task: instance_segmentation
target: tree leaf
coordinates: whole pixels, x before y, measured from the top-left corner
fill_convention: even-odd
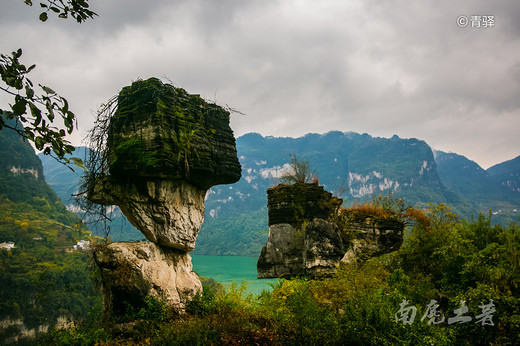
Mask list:
[[[83,160],[79,158],[75,157],[71,157],[70,159],[74,165],[86,171],[88,171],[87,167],[84,164]]]
[[[32,115],[35,119],[33,123],[33,126],[37,126],[40,124],[41,120],[41,112],[39,108],[31,102],[29,102],[29,106]]]
[[[23,115],[26,111],[26,109],[27,101],[23,98],[17,95],[15,98],[15,104],[12,106],[11,107],[12,110],[15,115]]]
[[[41,137],[36,137],[34,141],[35,145],[38,150],[42,150],[45,144],[45,140]]]
[[[28,85],[26,85],[25,88],[27,98],[32,99],[34,95],[34,90]]]
[[[55,91],[52,89],[46,86],[40,85],[43,90],[48,94],[55,94]]]
[[[82,0],[77,0],[77,2],[76,3],[82,7],[84,8],[88,8],[89,7],[88,3]]]
[[[48,16],[46,12],[42,12],[39,17],[39,19],[43,22],[47,21],[48,17]]]

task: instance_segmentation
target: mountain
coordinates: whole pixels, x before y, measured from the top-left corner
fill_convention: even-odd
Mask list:
[[[494,166],[486,170],[482,169],[478,164],[458,154],[435,151],[435,158],[439,174],[443,183],[451,190],[466,200],[471,201],[472,205],[473,215],[477,213],[482,213],[487,214],[491,209],[493,214],[493,221],[496,223],[507,224],[511,221],[517,220],[520,215],[520,156],[514,159]]]
[[[76,204],[74,195],[78,193],[81,177],[83,173],[82,169],[75,167],[72,170],[48,155],[41,153],[37,155],[43,164],[43,171],[47,181],[66,206],[68,210],[76,212],[80,218],[87,222],[89,229],[96,235],[104,237],[109,228],[112,240],[117,241],[135,241],[144,239],[142,233],[133,226],[120,211],[118,207],[110,208],[109,218],[112,220],[104,222],[94,222],[83,213]],[[77,147],[72,156],[78,157],[85,161],[88,156],[88,148],[84,147]]]
[[[497,199],[499,195],[495,185],[491,182],[490,175],[476,163],[460,155],[452,153],[447,153],[440,151],[435,151],[435,159],[439,175],[444,183],[449,189],[458,194],[470,199],[475,199],[482,201],[492,197]]]
[[[420,206],[429,203],[449,203],[466,212],[469,208],[466,202],[454,193],[447,189],[438,175],[432,150],[425,142],[417,139],[402,139],[396,136],[389,139],[374,137],[367,134],[345,133],[336,131],[323,134],[311,134],[298,138],[264,137],[253,132],[237,138],[237,150],[242,168],[242,177],[239,182],[229,186],[216,186],[212,188],[206,200],[206,218],[198,239],[194,254],[223,255],[246,255],[257,256],[267,238],[267,208],[266,189],[277,184],[279,177],[289,168],[290,154],[294,154],[300,159],[307,160],[319,178],[319,183],[349,204],[353,201],[363,201],[378,193],[394,193],[396,197],[404,197],[409,203]]]
[[[86,240],[90,235],[82,225],[76,215],[68,211],[54,191],[45,181],[42,164],[30,144],[10,129],[5,128],[0,131],[0,323],[0,343],[16,341],[19,336],[46,326],[54,325],[58,320],[67,321],[85,318],[100,298],[91,278],[87,254],[81,251],[73,251],[73,246],[80,240]]]
[[[325,134],[308,134],[300,138],[266,137],[252,132],[236,139],[237,151],[242,168],[242,177],[236,184],[215,186],[209,190],[206,199],[205,221],[199,234],[194,254],[258,256],[267,239],[267,206],[266,189],[276,185],[281,175],[289,168],[290,155],[294,153],[299,159],[307,160],[325,189],[344,199],[344,204],[348,205],[355,201],[364,201],[379,193],[391,193],[412,205],[420,207],[427,206],[429,202],[450,204],[457,212],[466,217],[488,212],[490,208],[500,217],[497,221],[504,222],[515,217],[513,210],[520,206],[513,187],[517,187],[519,169],[515,169],[516,159],[506,165],[485,171],[475,163],[460,155],[435,152],[424,141],[417,139],[405,139],[394,136],[390,138],[373,137],[367,134],[333,131]],[[125,239],[125,233],[121,231],[121,239]],[[45,175],[49,172],[44,164]],[[503,188],[495,188],[502,183]]]
[[[520,156],[513,159],[496,165],[489,168],[487,171],[490,175],[493,181],[500,186],[501,190],[512,193],[516,196],[516,201],[520,196]]]

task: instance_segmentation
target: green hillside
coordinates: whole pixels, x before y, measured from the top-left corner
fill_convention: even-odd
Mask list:
[[[0,244],[14,243],[14,247],[0,249],[0,320],[5,321],[0,329],[0,341],[12,340],[23,329],[29,330],[52,325],[60,318],[64,320],[76,320],[85,318],[94,306],[99,303],[100,298],[91,278],[89,261],[87,253],[83,251],[72,251],[77,241],[89,239],[90,234],[84,227],[76,215],[68,211],[56,194],[45,181],[41,163],[30,145],[12,131],[5,129],[0,132]]]
[[[143,234],[132,225],[121,212],[118,207],[114,208],[109,215],[110,220],[105,223],[98,222],[90,216],[77,209],[74,195],[77,193],[83,171],[77,168],[73,171],[51,157],[40,153],[38,155],[43,165],[43,170],[46,181],[52,188],[67,207],[72,210],[76,210],[78,215],[87,225],[90,231],[95,235],[104,237],[106,232],[106,228],[111,228],[110,236],[113,241],[136,241],[145,239]],[[78,147],[74,152],[74,156],[86,160],[88,153],[88,148],[82,147]]]
[[[511,160],[501,163],[489,168],[487,171],[494,182],[500,185],[502,191],[511,192],[516,196],[516,200],[520,200],[520,156],[519,156]]]

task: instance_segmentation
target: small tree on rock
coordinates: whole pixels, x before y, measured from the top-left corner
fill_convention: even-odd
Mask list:
[[[309,163],[307,160],[302,160],[298,159],[294,154],[290,154],[291,160],[290,166],[290,171],[286,171],[280,178],[280,182],[283,184],[304,183],[310,183],[314,181],[314,176]]]

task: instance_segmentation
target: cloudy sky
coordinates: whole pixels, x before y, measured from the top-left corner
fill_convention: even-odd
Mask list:
[[[30,8],[21,0],[2,0],[0,7],[0,52],[5,54],[22,47],[24,53],[21,60],[28,65],[34,63],[38,66],[31,74],[32,80],[49,86],[68,99],[78,118],[78,130],[71,139],[77,146],[92,125],[98,106],[137,78],[165,77],[189,92],[237,109],[245,115],[232,115],[231,125],[237,137],[251,131],[266,135],[299,137],[309,132],[324,133],[332,130],[351,131],[385,137],[422,138],[434,149],[459,153],[477,162],[484,168],[520,155],[520,3],[516,0],[427,0],[423,1],[331,0],[314,1],[296,0],[175,0],[89,0],[91,7],[99,16],[82,24],[53,17],[44,23],[40,22],[38,1]],[[495,25],[485,28],[484,16],[492,16]],[[465,27],[459,26],[457,20],[462,15],[469,20]],[[0,102],[10,101],[1,94]],[[472,21],[470,16],[483,16]]]

